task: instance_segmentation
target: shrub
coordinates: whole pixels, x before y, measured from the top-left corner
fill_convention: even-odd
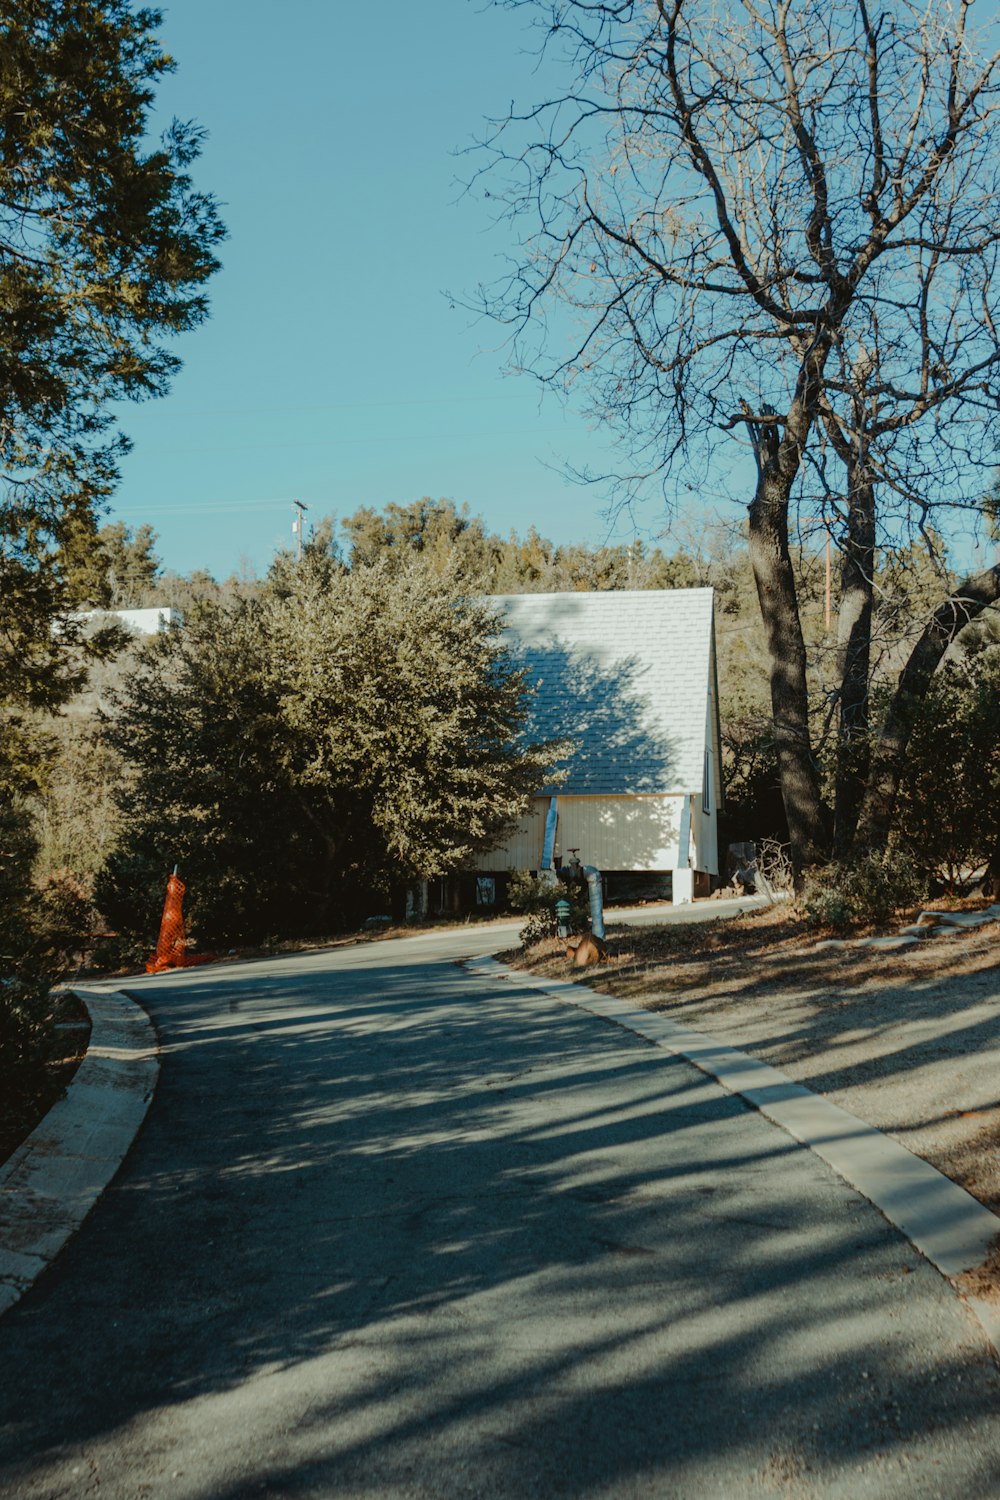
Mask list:
[[[510,875],[507,886],[506,903],[511,912],[530,914],[553,910],[555,901],[563,892],[563,886],[541,878],[526,870],[518,870]]]
[[[0,1092],[4,1093],[27,1080],[29,1075],[41,1075],[51,1052],[51,1007],[48,977],[35,975],[29,971],[13,972],[0,973]]]
[[[519,939],[522,947],[528,948],[539,942],[557,935],[558,926],[554,911],[541,910],[529,914],[525,923],[520,930]]]
[[[100,972],[116,971],[140,972],[151,953],[151,944],[139,942],[130,934],[110,934],[99,938],[90,953],[88,964],[90,969]]]
[[[801,895],[800,904],[810,925],[844,931],[854,925],[856,920],[854,908],[850,900],[842,890],[812,882],[829,873],[829,866],[825,871],[811,874]]]
[[[955,661],[949,661],[936,673],[924,702],[920,706],[902,772],[897,810],[899,834],[918,866],[953,892],[962,888],[1000,846],[1000,647],[992,646]]]
[[[32,920],[34,934],[33,955],[37,963],[53,973],[63,973],[81,957],[98,922],[89,883],[81,880],[65,868],[51,872],[35,886]]]
[[[540,878],[527,871],[517,871],[510,877],[507,890],[507,903],[510,910],[526,914],[528,919],[519,935],[522,946],[527,947],[559,932],[555,906],[559,900],[568,900],[570,904],[569,928],[573,931],[586,930],[589,926],[589,903],[579,886]]]
[[[897,911],[919,900],[926,893],[921,879],[906,856],[896,851],[867,853],[849,864],[834,864],[811,871],[798,902],[810,924],[842,930],[858,925],[880,925],[889,921]]]

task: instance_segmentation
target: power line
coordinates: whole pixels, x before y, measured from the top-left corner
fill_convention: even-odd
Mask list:
[[[277,451],[291,449],[340,449],[345,446],[372,445],[370,436],[364,434],[354,437],[339,436],[323,439],[264,443],[237,442],[224,444],[205,444],[194,446],[151,447],[137,439],[133,452],[140,456],[205,454],[214,453],[243,453],[255,451]],[[512,438],[566,436],[564,429],[550,428],[534,428],[530,430],[495,430],[472,432],[450,430],[446,432],[421,432],[406,434],[404,441],[409,444],[430,441],[444,443],[487,440],[509,442]]]
[[[538,402],[537,394],[526,393],[509,395],[455,396],[448,395],[420,398],[373,399],[312,405],[300,404],[245,406],[234,408],[215,408],[204,406],[193,408],[172,408],[167,404],[139,411],[126,407],[122,412],[122,420],[126,422],[147,416],[155,420],[166,418],[198,416],[210,417],[288,413],[310,413],[373,408],[471,404],[489,402],[495,404],[530,400]]]

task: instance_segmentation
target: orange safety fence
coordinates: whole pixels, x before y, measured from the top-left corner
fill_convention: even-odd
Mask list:
[[[182,904],[186,887],[175,872],[168,877],[167,891],[157,946],[146,965],[147,973],[157,973],[172,967],[185,967],[211,961],[212,955],[187,953]]]

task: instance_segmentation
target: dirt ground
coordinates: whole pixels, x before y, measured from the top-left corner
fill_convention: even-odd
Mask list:
[[[714,1036],[768,1062],[893,1137],[964,1187],[996,1213],[1000,1206],[1000,923],[923,940],[917,947],[900,950],[815,948],[819,935],[786,907],[773,907],[699,926],[630,929],[609,924],[609,962],[589,970],[573,970],[555,940],[504,956],[509,962],[558,977],[579,979]]]

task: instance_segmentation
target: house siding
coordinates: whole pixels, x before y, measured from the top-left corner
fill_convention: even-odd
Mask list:
[[[616,796],[559,796],[556,848],[564,861],[573,847],[578,849],[581,862],[606,870],[637,872],[668,871],[677,865],[680,812],[683,799],[680,795]],[[548,798],[534,798],[531,809],[501,850],[481,854],[471,867],[483,871],[540,869]]]
[[[717,815],[723,796],[717,698],[712,589],[500,596],[491,599],[514,659],[522,663],[535,689],[526,733],[532,738],[571,741],[556,787],[540,790],[526,815],[500,850],[481,854],[469,868],[483,872],[540,869],[550,796],[558,796],[557,852],[565,862],[574,848],[583,863],[622,873],[684,872],[676,881],[679,900],[690,899],[692,869],[705,876],[718,874]]]

